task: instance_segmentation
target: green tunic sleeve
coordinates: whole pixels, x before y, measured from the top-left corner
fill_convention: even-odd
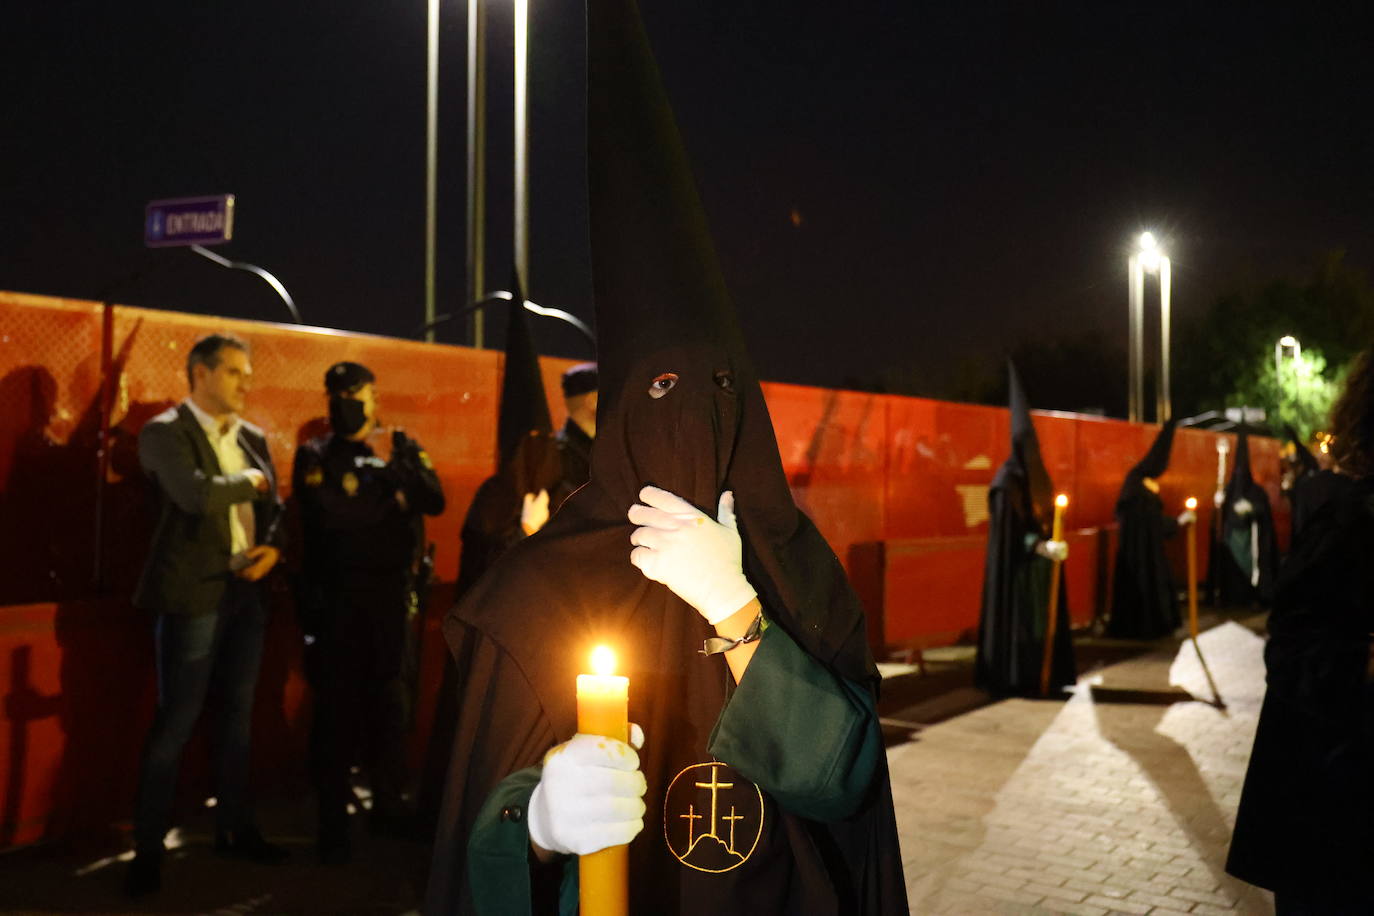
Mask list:
[[[527,818],[529,800],[541,777],[542,767],[534,766],[515,772],[502,781],[488,798],[477,816],[468,845],[468,881],[475,909],[480,916],[530,916],[532,909],[530,843]],[[569,857],[562,864],[563,874],[559,892],[559,916],[575,916],[578,910],[577,859]]]
[[[777,625],[767,628],[741,682],[718,719],[710,740],[710,752],[770,794],[785,810],[808,819],[824,821],[841,820],[858,810],[873,780],[883,748],[872,691],[832,673],[805,652]]]

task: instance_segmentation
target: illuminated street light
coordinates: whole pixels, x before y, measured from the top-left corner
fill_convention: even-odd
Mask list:
[[[1281,377],[1283,359],[1286,351],[1289,359],[1296,361],[1301,357],[1301,346],[1299,341],[1291,335],[1285,335],[1276,342],[1275,349],[1275,359],[1276,377]]]
[[[1143,419],[1144,391],[1144,273],[1158,274],[1160,294],[1160,357],[1156,396],[1156,422],[1164,423],[1171,417],[1170,376],[1170,322],[1171,264],[1151,232],[1145,232],[1139,237],[1137,250],[1128,258],[1129,315],[1129,419],[1135,423]]]

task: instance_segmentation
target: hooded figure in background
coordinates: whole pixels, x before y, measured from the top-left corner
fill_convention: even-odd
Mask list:
[[[1290,503],[1291,535],[1294,541],[1307,522],[1336,487],[1332,479],[1334,473],[1323,468],[1320,461],[1305,445],[1293,427],[1287,426],[1286,431],[1291,451],[1285,450],[1283,474],[1283,491]]]
[[[1164,425],[1144,458],[1128,472],[1118,498],[1115,513],[1119,528],[1119,542],[1114,571],[1112,610],[1106,632],[1111,637],[1151,639],[1171,635],[1181,623],[1163,540],[1175,534],[1181,524],[1193,523],[1196,517],[1187,510],[1176,518],[1166,513],[1159,495],[1158,479],[1167,469],[1175,428],[1174,420]]]
[[[461,530],[461,546],[456,595],[459,601],[508,548],[543,527],[551,513],[550,495],[558,486],[563,471],[552,435],[551,417],[518,277],[512,281],[515,294],[509,306],[506,349],[496,440],[497,473],[481,483],[470,505]],[[434,827],[444,790],[444,778],[451,755],[456,713],[465,673],[455,667],[452,657],[447,655],[420,783],[417,811],[427,827]]]
[[[1257,603],[1268,605],[1273,598],[1273,584],[1278,565],[1278,551],[1268,493],[1251,477],[1247,434],[1243,430],[1238,434],[1233,471],[1228,482],[1222,507],[1221,560],[1219,567],[1220,599],[1225,606],[1245,606]]]
[[[994,477],[989,493],[989,527],[975,674],[977,685],[995,696],[1039,696],[1051,574],[1063,573],[1054,563],[1067,558],[1067,544],[1049,540],[1053,515],[1053,486],[1042,459],[1027,400],[1014,366],[1009,364],[1009,380],[1012,452]],[[1056,630],[1050,681],[1050,695],[1077,680],[1065,590],[1058,590]]]
[[[558,487],[562,469],[554,442],[550,411],[518,281],[514,282],[515,295],[509,306],[506,353],[497,434],[497,473],[481,484],[470,506],[462,528],[458,591],[459,599],[508,548],[543,527],[550,514],[550,494]]]
[[[833,552],[792,500],[762,392],[743,345],[676,130],[633,0],[591,0],[589,7],[589,174],[594,288],[599,334],[600,395],[590,477],[540,532],[513,547],[445,620],[445,635],[466,678],[427,899],[427,912],[576,912],[577,855],[629,842],[630,913],[907,913],[889,779],[875,709],[878,675],[866,644],[863,611]],[[594,644],[613,646],[628,682],[632,743],[576,735],[575,682]]]

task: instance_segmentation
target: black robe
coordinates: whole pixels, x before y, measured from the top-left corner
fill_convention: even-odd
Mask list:
[[[1164,511],[1162,500],[1138,478],[1129,477],[1116,506],[1119,540],[1114,569],[1112,610],[1106,632],[1111,637],[1151,639],[1170,635],[1182,624],[1164,546],[1164,538],[1173,536],[1179,527],[1175,518]]]
[[[1051,576],[1063,570],[1033,550],[1046,537],[1054,512],[1053,485],[1042,458],[1027,399],[1015,369],[1009,362],[1009,406],[1011,417],[1011,453],[996,475],[989,492],[989,525],[975,674],[976,684],[994,695],[1039,696]],[[1051,696],[1076,679],[1066,593],[1063,587],[1058,590],[1056,630],[1049,687]]]
[[[1248,437],[1243,430],[1238,437],[1234,469],[1226,487],[1222,511],[1221,540],[1221,559],[1217,565],[1221,603],[1230,606],[1246,606],[1257,602],[1266,605],[1271,603],[1279,556],[1268,492],[1253,480],[1249,468]],[[1237,508],[1242,500],[1248,502],[1250,511],[1242,514]]]
[[[1374,619],[1374,482],[1341,478],[1332,484],[1333,496],[1315,514],[1298,537],[1278,579],[1266,648],[1267,688],[1239,806],[1226,871],[1250,883],[1299,897],[1339,888],[1368,890],[1374,851],[1374,700],[1367,671]]]
[[[989,493],[990,518],[975,676],[977,685],[995,696],[1040,696],[1049,583],[1056,564],[1034,552],[1035,544],[1046,537],[1034,516],[1027,511],[1026,482],[1007,462],[995,478]],[[1077,680],[1066,592],[1062,582],[1058,593],[1056,630],[1049,688],[1052,696]]]
[[[562,500],[554,496],[561,482],[559,451],[555,442],[538,360],[517,275],[511,284],[515,292],[507,313],[507,341],[496,439],[497,472],[480,485],[463,520],[456,597],[460,601],[507,550],[527,537],[522,525],[524,493],[549,492],[551,514]],[[419,781],[417,808],[420,822],[429,830],[435,826],[444,790],[444,780],[451,756],[459,698],[467,671],[446,655],[432,728]]]

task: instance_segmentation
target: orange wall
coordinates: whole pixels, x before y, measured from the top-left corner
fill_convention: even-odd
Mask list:
[[[422,702],[413,750],[421,748],[444,651],[437,627],[456,574],[460,523],[476,486],[491,473],[503,354],[312,328],[215,318],[0,292],[0,631],[0,847],[48,836],[95,837],[112,819],[129,817],[139,747],[152,710],[149,622],[127,604],[147,542],[146,489],[137,468],[135,436],[143,420],[185,395],[184,356],[197,336],[226,329],[251,341],[255,376],[247,417],[265,428],[275,462],[287,485],[294,448],[323,416],[322,372],[341,358],[364,362],[378,374],[383,423],[404,428],[427,448],[443,481],[450,508],[430,524],[439,580],[426,623]],[[1008,414],[1004,409],[771,383],[765,389],[785,466],[799,504],[813,517],[867,596],[874,593],[863,545],[887,541],[888,570],[871,610],[881,643],[947,642],[977,624],[987,484],[1009,450]],[[1069,414],[1039,413],[1035,418],[1046,462],[1059,488],[1070,495],[1069,528],[1107,526],[1122,475],[1150,445],[1155,428]],[[297,639],[284,583],[277,582],[255,725],[255,773],[262,791],[302,790],[306,706]],[[1181,430],[1161,494],[1172,511],[1192,492],[1208,507],[1215,474],[1215,434]],[[1096,599],[1096,536],[1075,534],[1068,592],[1075,621],[1085,622]],[[1277,444],[1252,441],[1252,465],[1281,515],[1287,515],[1277,493]],[[564,421],[557,377],[571,361],[548,359],[543,370],[556,425]],[[108,381],[110,447],[101,461],[101,382]],[[198,756],[193,750],[188,780],[195,788]]]

